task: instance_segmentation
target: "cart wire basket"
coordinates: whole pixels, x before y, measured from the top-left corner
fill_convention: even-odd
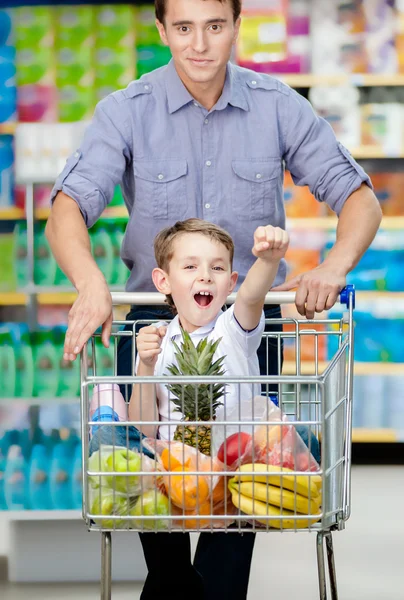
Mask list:
[[[101,334],[96,332],[81,352],[81,425],[83,456],[83,516],[89,531],[101,533],[101,600],[111,600],[112,532],[128,531],[148,533],[211,532],[224,531],[232,535],[248,532],[315,532],[316,540],[320,600],[326,600],[328,590],[333,600],[338,598],[331,531],[343,529],[350,515],[353,357],[353,315],[355,296],[353,286],[347,286],[340,294],[341,316],[309,320],[290,318],[266,319],[262,342],[268,365],[270,356],[277,358],[278,374],[235,378],[224,375],[173,375],[136,377],[136,337],[141,327],[156,322],[135,320],[114,320],[110,347],[108,351],[101,345]],[[114,306],[164,304],[164,296],[155,293],[111,293]],[[165,435],[160,435],[162,423],[158,410],[158,397],[168,389],[176,392],[177,406],[163,422]],[[118,375],[118,351],[125,343],[131,346],[130,375]],[[266,298],[266,305],[294,304],[294,292],[269,292]],[[140,418],[134,422],[128,419],[127,405],[136,387]],[[233,406],[226,406],[226,391],[232,388]],[[206,416],[206,403],[219,405]],[[190,402],[194,410],[192,418],[186,417]],[[205,409],[204,418],[199,417],[198,406]],[[235,301],[235,294],[228,298],[228,305]],[[328,567],[326,576],[325,548]]]

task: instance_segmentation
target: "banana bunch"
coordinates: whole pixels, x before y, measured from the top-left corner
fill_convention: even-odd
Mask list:
[[[236,475],[229,481],[229,488],[231,492],[233,504],[244,513],[251,515],[258,515],[264,517],[255,519],[270,527],[281,529],[300,529],[309,527],[320,519],[321,511],[321,476],[315,475],[292,475],[293,471],[284,467],[262,464],[244,464],[236,471]],[[311,518],[303,519],[295,519],[296,515],[310,515]]]

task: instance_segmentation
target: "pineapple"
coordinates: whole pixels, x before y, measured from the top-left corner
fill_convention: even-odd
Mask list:
[[[184,413],[183,421],[210,421],[215,419],[217,408],[224,403],[219,400],[224,394],[225,384],[217,383],[213,384],[168,384],[167,388],[174,397],[170,399],[176,406],[175,410]],[[195,347],[188,332],[181,328],[182,340],[181,348],[173,342],[176,351],[175,355],[178,365],[173,364],[168,367],[169,374],[176,376],[224,376],[223,364],[224,356],[213,362],[213,357],[220,342],[221,338],[214,342],[210,342],[205,338]],[[174,440],[182,442],[199,450],[204,454],[210,456],[211,450],[211,427],[207,425],[192,426],[184,424],[177,427],[174,436]]]

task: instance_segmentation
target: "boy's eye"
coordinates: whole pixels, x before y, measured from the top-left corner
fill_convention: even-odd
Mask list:
[[[193,265],[187,265],[186,264],[185,269],[193,269],[196,267]]]
[[[213,267],[213,270],[224,271],[224,268],[220,266],[217,266]]]

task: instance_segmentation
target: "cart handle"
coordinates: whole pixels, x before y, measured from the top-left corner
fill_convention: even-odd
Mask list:
[[[165,302],[165,295],[155,292],[112,292],[111,295],[113,305],[163,305]],[[292,304],[295,302],[296,292],[269,292],[265,298],[265,304],[271,305],[284,304]],[[340,303],[349,307],[350,297],[352,297],[352,307],[355,308],[355,291],[353,285],[348,285],[340,291]],[[227,297],[227,303],[234,303],[236,296],[236,292]]]

